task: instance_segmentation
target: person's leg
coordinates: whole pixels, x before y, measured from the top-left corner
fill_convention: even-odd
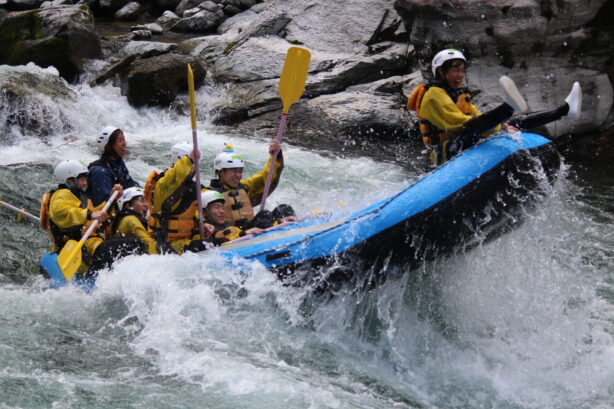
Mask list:
[[[527,115],[514,118],[508,122],[512,125],[523,131],[537,128],[567,116],[571,118],[576,118],[580,115],[582,104],[582,93],[580,84],[575,81],[569,94],[565,99],[565,103],[556,109]]]
[[[548,111],[544,111],[512,118],[509,122],[510,125],[514,126],[520,130],[524,131],[537,128],[559,119],[567,115],[569,111],[569,105],[566,103],[556,109]]]
[[[139,255],[146,254],[146,247],[142,241],[135,237],[118,237],[116,238],[111,238],[104,241],[99,245],[92,257],[92,261],[89,269],[86,275],[91,276],[96,275],[99,270],[111,268],[114,261],[129,255]]]
[[[469,120],[453,138],[449,143],[447,149],[447,160],[462,151],[467,149],[476,144],[479,140],[482,134],[494,128],[501,123],[506,121],[514,114],[514,109],[508,103],[504,103],[490,111]]]

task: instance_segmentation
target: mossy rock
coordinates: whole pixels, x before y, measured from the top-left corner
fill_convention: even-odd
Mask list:
[[[63,6],[19,12],[10,13],[0,24],[0,43],[4,45],[0,49],[0,64],[21,65],[33,62],[42,67],[54,66],[67,81],[73,81],[78,74],[83,71],[83,61],[87,58],[95,58],[101,55],[100,41],[93,28],[93,16],[87,4],[75,6]]]

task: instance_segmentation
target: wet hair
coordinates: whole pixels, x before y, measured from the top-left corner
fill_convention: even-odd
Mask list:
[[[113,146],[116,143],[120,133],[123,133],[121,129],[116,129],[109,137],[109,139],[107,143],[104,148],[104,155],[107,156],[117,156],[116,152],[114,151]]]

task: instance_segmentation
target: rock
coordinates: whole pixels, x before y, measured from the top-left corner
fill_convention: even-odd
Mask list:
[[[118,57],[121,57],[121,60],[112,65],[92,82],[92,85],[96,84],[98,85],[111,78],[115,75],[123,72],[128,67],[138,58],[149,58],[155,56],[169,53],[179,47],[176,44],[170,43],[143,41],[130,41],[123,49],[118,52]]]
[[[71,130],[71,112],[65,112],[67,106],[76,101],[76,96],[54,68],[43,69],[30,63],[24,66],[16,66],[0,65],[0,119],[0,142],[9,143],[25,134],[41,136],[46,136],[52,134],[60,134]],[[15,127],[20,134],[14,135]]]
[[[141,8],[141,4],[137,2],[130,2],[118,10],[114,14],[116,19],[122,21],[135,21],[139,17]]]
[[[251,9],[244,12],[228,18],[226,19],[218,26],[217,31],[218,34],[223,34],[228,32],[231,30],[237,30],[237,34],[241,30],[243,26],[249,25],[253,20],[256,16],[258,14]]]
[[[0,63],[14,65],[26,64],[31,61],[42,67],[54,66],[66,80],[73,81],[79,73],[83,71],[84,60],[101,56],[100,39],[94,31],[92,13],[86,5],[54,7],[22,12],[10,13],[0,24],[0,41],[3,45],[0,49]]]
[[[120,55],[135,55],[139,57],[146,58],[169,53],[177,49],[178,48],[177,44],[171,43],[162,42],[142,41],[130,41],[124,48],[120,53]]]
[[[122,87],[122,94],[127,95],[129,103],[135,106],[153,105],[164,106],[171,104],[179,92],[187,91],[187,74],[186,65],[190,64],[194,73],[195,85],[201,83],[205,75],[204,68],[198,58],[176,54],[166,54],[136,61],[126,76],[126,81]]]
[[[40,8],[45,8],[61,6],[74,4],[74,0],[55,0],[51,1],[44,1],[40,6]]]
[[[406,80],[403,76],[398,76],[353,87],[349,87],[345,91],[333,94],[319,96],[297,104],[292,120],[295,124],[295,134],[321,140],[322,135],[328,135],[338,141],[348,141],[361,142],[365,140],[393,140],[405,137],[408,124],[408,116],[405,106],[405,99],[402,93],[402,87]]]
[[[181,19],[171,27],[172,31],[180,32],[203,33],[207,33],[215,31],[215,30],[222,20],[222,17],[215,13],[210,12],[206,10],[201,10],[190,17]]]
[[[146,30],[151,32],[154,35],[158,35],[162,34],[164,30],[163,29],[159,24],[155,23],[149,23],[143,25],[133,26],[129,29],[132,31]]]
[[[206,10],[211,12],[214,13],[223,8],[219,5],[210,0],[207,0],[207,1],[200,3],[198,7],[203,10]]]
[[[133,40],[149,40],[152,36],[152,32],[148,30],[136,30],[132,31],[133,36]]]
[[[195,8],[200,4],[202,3],[202,0],[181,0],[175,10],[176,15],[181,16],[183,16],[183,14],[186,10],[190,9]]]
[[[157,25],[158,24],[165,29],[170,29],[174,24],[180,20],[180,17],[176,15],[176,14],[172,12],[167,10],[156,20]]]

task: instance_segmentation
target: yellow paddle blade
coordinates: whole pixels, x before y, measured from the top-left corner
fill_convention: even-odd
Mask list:
[[[188,79],[189,99],[190,105],[191,121],[192,129],[195,130],[196,128],[196,108],[195,104],[194,83],[194,76],[190,64],[187,65],[188,75]]]
[[[81,264],[82,259],[81,250],[84,243],[81,241],[69,240],[62,249],[58,256],[58,264],[66,280],[70,281],[72,277],[78,269]]]
[[[306,81],[311,54],[308,50],[300,47],[290,47],[288,51],[281,75],[279,85],[279,94],[283,103],[283,113],[287,114],[291,106],[302,96]]]

